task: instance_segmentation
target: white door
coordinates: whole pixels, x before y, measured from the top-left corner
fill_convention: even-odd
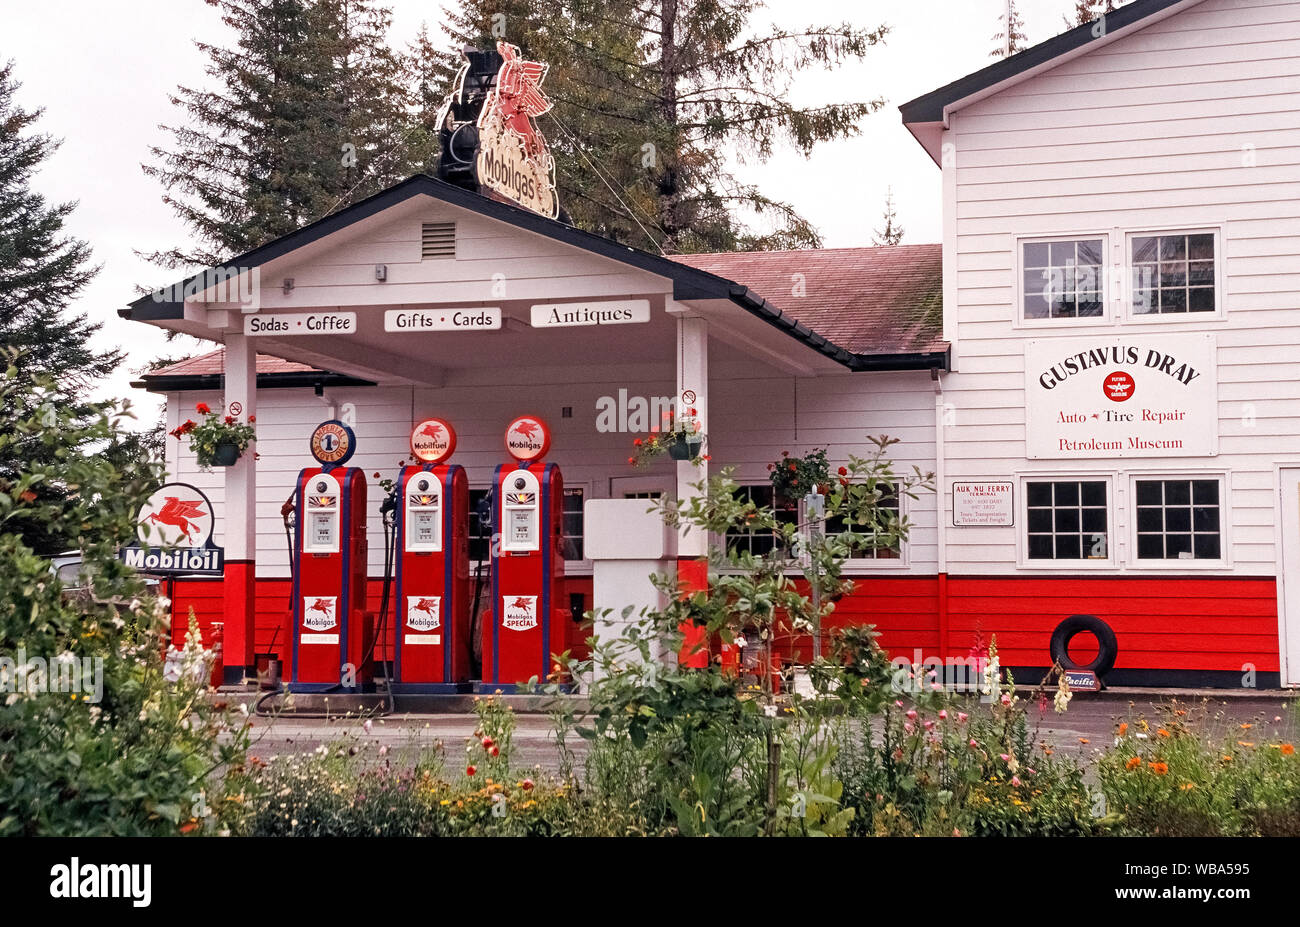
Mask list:
[[[1284,685],[1300,685],[1300,468],[1281,469],[1281,513],[1280,522],[1282,541],[1279,566],[1281,634],[1282,680]]]

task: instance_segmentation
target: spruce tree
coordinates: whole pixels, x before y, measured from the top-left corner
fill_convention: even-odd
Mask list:
[[[213,265],[293,231],[409,175],[413,168],[400,143],[409,125],[399,60],[386,43],[390,12],[370,0],[204,0],[221,11],[222,20],[238,36],[232,48],[196,40],[195,45],[206,58],[215,90],[180,87],[170,100],[186,115],[185,124],[168,128],[172,145],[150,149],[155,161],[143,169],[163,185],[164,197],[193,233],[196,243],[147,256],[162,267]]]
[[[101,350],[91,345],[102,326],[67,307],[97,273],[88,244],[66,234],[65,223],[76,203],[51,204],[31,186],[39,168],[61,144],[48,135],[32,131],[43,110],[23,110],[15,100],[18,88],[12,61],[0,66],[0,368],[15,365],[18,388],[31,388],[40,379],[54,385],[42,387],[50,407],[83,424],[97,416],[99,409],[89,398],[95,383],[116,369],[124,357],[118,349]],[[37,435],[12,435],[0,447],[0,493],[8,493],[18,475],[34,466],[53,465],[54,445]],[[23,542],[45,556],[75,545],[75,537],[51,532],[49,526],[16,513],[6,522],[6,531],[22,535]],[[56,503],[75,488],[43,481],[23,490],[30,505]],[[110,446],[85,447],[84,452],[143,458],[138,437],[123,434]]]
[[[1072,28],[1094,22],[1106,14],[1115,10],[1124,4],[1127,0],[1076,0],[1075,8],[1072,19],[1067,17],[1066,22],[1068,27]]]
[[[754,24],[758,3],[748,0],[466,0],[442,25],[454,52],[464,46],[485,47],[501,38],[520,46],[524,55],[551,65],[543,89],[556,106],[539,124],[556,154],[561,203],[579,226],[639,247],[675,252],[814,246],[821,242],[816,230],[793,208],[736,179],[734,164],[767,159],[779,145],[792,145],[806,156],[820,142],[856,135],[861,118],[880,107],[882,100],[801,106],[789,99],[792,76],[809,67],[831,68],[862,57],[885,37],[887,28],[863,29],[847,23],[789,29]]]
[[[1023,49],[1027,43],[1027,37],[1024,31],[1024,24],[1016,7],[1015,0],[1005,0],[1005,8],[999,19],[999,32],[994,35],[995,46],[990,56],[996,58],[1004,58],[1016,53]]]
[[[883,228],[874,231],[872,242],[874,246],[892,246],[900,243],[905,231],[903,227],[898,224],[892,191],[892,186],[887,191],[886,202],[882,218]]]

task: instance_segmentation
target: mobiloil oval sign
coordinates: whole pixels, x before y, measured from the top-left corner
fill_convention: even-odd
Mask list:
[[[1132,457],[1194,457],[1218,454],[1217,358],[1214,337],[1206,334],[1175,335],[1116,339],[1100,338],[1037,339],[1025,344],[1027,454],[1028,458],[1093,459]]]
[[[168,483],[156,490],[146,501],[137,514],[137,542],[119,549],[119,558],[128,566],[141,572],[158,575],[188,575],[221,576],[224,568],[224,549],[213,544],[212,537],[214,516],[211,502],[203,492],[192,485],[181,483]]]

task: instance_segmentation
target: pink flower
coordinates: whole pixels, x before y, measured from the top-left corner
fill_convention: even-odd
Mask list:
[[[924,723],[924,728],[928,731],[933,729],[935,722],[931,720],[926,720]]]
[[[1009,754],[1004,753],[1000,754],[1000,759],[1004,762],[1009,762],[1010,758]]]
[[[906,716],[910,719],[914,720],[917,716],[917,712],[914,708],[907,711]]]
[[[1021,781],[1018,776],[1013,775],[1010,782],[1013,787],[1018,787],[1021,785]]]
[[[958,712],[958,720],[960,723],[964,723],[968,720],[969,716],[967,713],[962,712]]]
[[[900,707],[899,708],[903,707],[903,702],[900,700],[896,700],[895,703],[896,707]]]
[[[946,720],[948,716],[946,709],[941,709],[938,713],[938,717],[942,720]]]
[[[903,725],[905,731],[910,734],[913,732],[915,728],[913,723],[910,720]]]
[[[975,749],[978,745],[975,739],[971,738],[969,742],[969,746]]]
[[[1008,693],[1004,693],[1001,697],[1001,702],[1004,706],[1011,704],[1011,695]]]

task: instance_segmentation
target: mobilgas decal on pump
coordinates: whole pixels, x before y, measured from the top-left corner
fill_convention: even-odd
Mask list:
[[[502,627],[511,630],[527,630],[537,627],[538,623],[537,604],[539,596],[533,595],[526,596],[517,595],[513,596],[503,596],[502,619]]]
[[[418,632],[428,632],[438,629],[441,625],[442,596],[407,596],[406,623],[407,627]],[[425,642],[438,643],[438,637],[428,638],[415,636],[406,638],[407,643],[416,642]]]
[[[303,627],[313,631],[325,631],[335,627],[338,623],[337,616],[337,596],[306,596],[303,601]]]

